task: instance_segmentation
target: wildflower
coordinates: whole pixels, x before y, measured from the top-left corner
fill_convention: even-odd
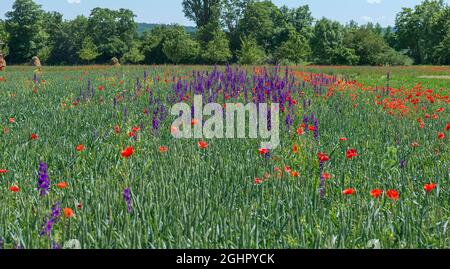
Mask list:
[[[135,132],[129,132],[128,135],[128,137],[132,138],[130,137],[135,137]]]
[[[9,172],[9,171],[4,169],[0,169],[0,174],[5,174]]]
[[[50,183],[49,178],[47,171],[48,167],[46,163],[42,162],[41,161],[39,165],[38,180],[38,188],[40,191],[40,195],[41,197],[46,195],[47,194],[50,187]]]
[[[318,157],[319,161],[323,163],[324,162],[326,162],[330,160],[329,156],[327,154],[323,153],[318,153]]]
[[[290,175],[292,176],[290,177],[298,177],[301,175],[296,171],[291,171]]]
[[[128,212],[131,213],[132,210],[131,205],[131,190],[130,188],[126,188],[123,192],[123,197],[127,205]]]
[[[322,174],[322,178],[326,180],[327,180],[331,179],[331,174],[325,172],[325,173]]]
[[[438,139],[442,140],[443,139],[446,137],[444,133],[443,132],[439,132],[438,135]]]
[[[370,194],[371,196],[377,199],[378,198],[382,195],[383,191],[380,189],[375,189],[371,191]]]
[[[207,142],[203,141],[199,141],[198,143],[198,147],[201,149],[205,149],[209,147],[207,146],[209,146]]]
[[[74,217],[74,213],[72,209],[70,208],[66,208],[62,211],[64,211],[64,216],[69,219],[73,217]]]
[[[191,122],[191,126],[194,126],[198,124],[198,120],[196,119],[192,119]]]
[[[34,133],[33,134],[32,133],[30,137],[31,139],[32,140],[37,140],[38,139],[38,135]]]
[[[116,125],[114,128],[115,133],[118,134],[122,131],[121,130],[120,126]]]
[[[347,141],[348,139],[344,137],[341,137],[339,140],[343,142]]]
[[[83,151],[85,148],[83,144],[78,145],[76,147],[76,151],[79,152]]]
[[[344,195],[352,195],[356,193],[356,190],[352,188],[350,188],[345,190],[341,193]]]
[[[105,90],[104,89],[104,86],[98,86],[98,90],[101,91]]]
[[[291,173],[292,171],[290,167],[289,166],[285,166],[285,172],[287,173]]]
[[[297,134],[300,136],[305,134],[303,133],[305,133],[304,128],[298,128],[297,130]]]
[[[45,221],[41,232],[40,231],[40,236],[46,235],[46,236],[50,237],[51,235],[52,229],[55,223],[56,223],[60,220],[61,214],[60,204],[58,203],[57,203],[52,206],[51,214],[47,220]]]
[[[164,153],[168,151],[168,147],[166,146],[160,146],[159,151],[162,153]]]
[[[15,186],[11,186],[9,189],[10,191],[14,193],[18,193],[20,190],[20,188],[19,187],[14,185]]]
[[[134,148],[132,147],[128,147],[121,152],[121,156],[125,158],[128,158],[132,156],[134,152]]]
[[[265,155],[269,153],[269,150],[264,148],[260,148],[262,149],[259,149],[259,154],[261,155]]]
[[[255,179],[255,184],[258,185],[262,184],[263,180],[262,182],[262,179],[258,178]]]
[[[389,199],[398,200],[399,198],[399,192],[395,190],[388,190],[386,193],[386,194]]]
[[[346,153],[346,157],[347,159],[351,159],[358,156],[357,151],[356,149],[349,149]]]
[[[309,128],[309,131],[315,131],[316,129],[316,127],[314,126],[309,126],[308,130]]]
[[[57,184],[57,187],[60,189],[64,189],[68,188],[68,183],[66,182],[61,182]]]
[[[448,131],[450,130],[450,124],[449,122],[446,126],[445,130]]]
[[[298,153],[299,149],[297,144],[295,144],[292,149],[292,150],[294,154]]]
[[[429,193],[430,193],[435,189],[437,188],[437,185],[433,183],[428,183],[430,184],[425,184],[424,186],[424,190]]]
[[[15,119],[12,117],[10,118],[9,119],[10,124],[11,123],[15,123]]]

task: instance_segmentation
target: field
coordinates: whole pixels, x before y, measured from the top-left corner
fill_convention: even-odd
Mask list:
[[[450,248],[450,155],[449,146],[450,112],[449,105],[450,67],[326,67],[322,66],[281,68],[272,67],[142,66],[109,67],[105,66],[80,67],[44,67],[41,71],[28,67],[9,67],[0,73],[0,237],[0,248],[196,248]],[[173,104],[182,101],[190,104],[196,93],[215,103],[278,102],[281,107],[280,146],[272,151],[260,147],[261,139],[174,139],[171,125],[175,118],[169,113]]]

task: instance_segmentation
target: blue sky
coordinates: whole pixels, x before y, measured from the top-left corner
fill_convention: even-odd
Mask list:
[[[95,7],[105,7],[114,9],[123,8],[132,9],[137,16],[136,21],[140,22],[161,23],[177,23],[185,25],[193,25],[193,23],[186,19],[183,14],[181,4],[182,0],[78,0],[34,0],[38,3],[42,5],[45,10],[51,10],[61,12],[66,18],[70,19],[80,14],[89,15],[91,9]],[[395,14],[401,11],[401,7],[413,7],[422,1],[420,0],[272,0],[277,6],[286,5],[290,7],[294,7],[306,4],[310,6],[313,16],[317,18],[325,17],[345,23],[352,19],[360,23],[364,23],[369,21],[378,22],[384,26],[393,24],[395,18]],[[11,9],[14,0],[0,0],[0,18],[4,18],[4,13]],[[449,3],[450,0],[445,1]]]

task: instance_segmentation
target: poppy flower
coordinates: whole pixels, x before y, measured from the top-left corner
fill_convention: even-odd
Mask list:
[[[398,200],[399,198],[399,192],[395,190],[388,190],[386,193],[386,194],[389,199]]]
[[[287,173],[291,173],[292,171],[290,167],[289,166],[285,166],[285,172]]]
[[[443,108],[438,108],[436,112],[441,113],[445,111],[445,109]]]
[[[269,150],[264,148],[260,148],[262,149],[259,149],[259,154],[261,155],[265,155],[269,153]]]
[[[104,89],[104,86],[98,86],[98,90],[101,91],[105,90]]]
[[[132,132],[137,133],[139,130],[140,132],[140,127],[138,126],[136,126],[132,128]]]
[[[433,183],[429,183],[431,184],[425,184],[424,186],[424,190],[429,193],[433,191],[433,190],[437,188],[437,185]]]
[[[356,190],[352,188],[350,188],[345,190],[341,193],[344,195],[352,195],[356,193]]]
[[[197,119],[192,119],[191,122],[191,126],[194,126],[198,124],[198,123]]]
[[[129,132],[128,135],[130,137],[135,137],[135,132]]]
[[[448,123],[445,129],[447,130],[445,131],[449,131],[450,129],[450,123]]]
[[[301,175],[296,171],[291,171],[290,175],[292,176],[290,177],[298,177]]]
[[[159,149],[160,152],[163,153],[167,152],[168,151],[168,147],[166,146],[160,146]]]
[[[11,117],[10,119],[9,117],[9,122],[11,123],[15,123],[15,119]]]
[[[440,139],[440,140],[445,138],[445,134],[443,132],[439,132],[438,135],[438,139]]]
[[[15,186],[11,186],[9,189],[10,191],[14,193],[18,193],[20,190],[20,188],[19,187],[14,185]]]
[[[414,142],[410,145],[415,148],[420,147],[420,144],[416,142]]]
[[[66,182],[61,182],[57,184],[57,187],[60,189],[64,189],[68,188],[68,183]]]
[[[114,128],[115,133],[118,134],[122,131],[121,130],[120,126],[116,125]]]
[[[299,150],[298,145],[295,144],[292,149],[292,150],[294,154],[298,153]]]
[[[9,171],[4,169],[0,169],[0,174],[5,174],[9,172]]]
[[[347,159],[351,159],[358,156],[357,151],[356,149],[349,149],[348,151],[347,149],[346,155]]]
[[[209,147],[207,146],[209,146],[207,142],[203,141],[199,141],[198,143],[198,147],[201,149],[205,149]]]
[[[128,158],[132,156],[134,152],[134,148],[132,147],[128,147],[121,152],[121,156],[125,158]]]
[[[174,126],[171,126],[170,131],[171,129],[171,134],[176,134],[178,132],[178,128]]]
[[[344,142],[348,140],[347,138],[343,137],[342,136],[339,140]]]
[[[315,131],[316,129],[316,127],[314,126],[309,126],[308,130],[309,129],[311,131]]]
[[[76,146],[76,151],[79,152],[83,151],[85,148],[83,144],[80,144]]]
[[[67,218],[71,218],[74,217],[74,213],[72,209],[68,208],[66,208],[62,211],[64,212],[64,216]]]
[[[371,191],[370,194],[372,197],[377,198],[378,198],[382,195],[383,191],[380,189],[375,189]]]
[[[299,128],[297,129],[297,133],[300,137],[300,135],[304,135],[305,131],[304,132],[304,128]]]
[[[32,133],[30,137],[31,139],[32,140],[37,140],[38,139],[38,135],[34,133],[33,134]]]
[[[318,153],[318,158],[320,162],[326,162],[330,160],[329,156],[327,154],[323,153]]]
[[[325,172],[325,173],[322,174],[322,178],[326,180],[327,180],[331,179],[331,174]]]
[[[258,178],[255,179],[255,184],[258,185],[262,184],[263,180],[262,182],[262,179]]]

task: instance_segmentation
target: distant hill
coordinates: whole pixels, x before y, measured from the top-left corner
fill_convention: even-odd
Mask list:
[[[141,34],[146,30],[151,30],[156,27],[159,26],[164,25],[166,24],[161,24],[143,23],[137,23],[138,26],[137,30],[139,34]],[[189,33],[192,33],[196,31],[196,27],[190,26],[184,26],[185,30]]]

